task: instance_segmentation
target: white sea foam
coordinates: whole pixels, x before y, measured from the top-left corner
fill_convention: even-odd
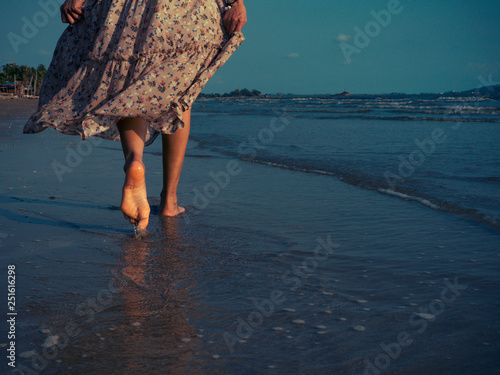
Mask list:
[[[417,202],[425,206],[429,207],[433,209],[439,209],[439,207],[428,200],[423,198],[418,197],[405,194],[397,192],[393,190],[385,189],[381,188],[377,190],[381,193],[401,198],[403,199]]]

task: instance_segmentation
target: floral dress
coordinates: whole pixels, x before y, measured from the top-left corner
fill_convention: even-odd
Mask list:
[[[58,41],[53,58],[42,85],[38,108],[24,127],[24,133],[38,133],[51,126],[63,134],[80,135],[82,139],[94,136],[112,140],[120,140],[116,123],[123,117],[138,117],[149,122],[146,144],[151,144],[159,133],[170,134],[183,127],[182,115],[191,105],[216,70],[223,65],[245,38],[239,31],[228,36],[222,24],[222,16],[224,5],[222,0],[87,0],[84,6],[84,17],[75,24],[68,26]]]

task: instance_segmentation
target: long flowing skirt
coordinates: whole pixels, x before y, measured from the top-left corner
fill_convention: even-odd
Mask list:
[[[222,0],[87,0],[84,9],[84,17],[74,25],[69,25],[58,41],[53,58],[42,85],[38,109],[24,127],[24,133],[38,133],[51,126],[63,134],[79,135],[84,139],[93,136],[119,141],[117,122],[123,117],[138,117],[149,122],[146,144],[151,144],[159,133],[171,134],[183,126],[182,115],[191,105],[213,74],[223,65],[245,38],[239,31],[227,36],[222,23],[223,5]]]

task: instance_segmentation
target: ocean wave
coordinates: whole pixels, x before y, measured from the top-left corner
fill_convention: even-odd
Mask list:
[[[397,192],[393,190],[379,188],[378,191],[381,193],[393,196],[404,199],[405,200],[414,201],[431,208],[437,210],[439,209],[439,206],[435,204],[424,198],[419,197]]]
[[[373,111],[371,109],[367,109],[347,110],[342,110],[338,109],[332,110],[328,109],[314,110],[297,110],[287,109],[286,112],[297,113],[337,113],[341,114],[352,113],[369,113]]]
[[[475,96],[468,96],[464,97],[439,97],[435,100],[447,101],[456,102],[468,102],[485,101],[490,100],[492,99],[483,96],[479,97]]]
[[[387,120],[410,121],[425,121],[448,122],[456,122],[479,123],[500,123],[500,119],[492,118],[474,118],[452,117],[448,116],[444,117],[426,117],[414,116],[416,117],[408,116],[360,116],[365,119],[380,120]]]
[[[364,115],[358,115],[352,112],[352,116],[345,116],[345,115],[349,113],[344,113],[344,116],[321,116],[316,117],[316,119],[326,120],[347,119],[379,120],[402,121],[425,121],[448,122],[453,122],[476,123],[500,123],[500,119],[494,118],[473,118],[451,117],[439,117],[405,116],[386,116]]]
[[[290,170],[303,173],[310,173],[325,176],[332,176],[345,183],[369,190],[373,190],[383,194],[408,201],[413,201],[431,209],[452,214],[485,224],[494,228],[500,231],[500,219],[475,208],[469,208],[452,203],[446,200],[421,196],[415,193],[401,189],[400,191],[395,190],[399,188],[389,188],[382,182],[367,176],[362,175],[359,171],[353,171],[349,173],[332,170],[319,169],[310,167],[293,164],[289,164],[285,162],[260,158],[240,157],[242,160],[263,165]]]
[[[440,109],[434,108],[421,110],[423,109],[394,109],[390,112],[397,113],[423,114],[446,115],[446,116],[453,115],[488,115],[495,116],[500,114],[497,109],[493,109],[485,107],[475,107],[470,109],[468,108],[463,108],[459,110],[453,109],[451,113],[450,109]]]

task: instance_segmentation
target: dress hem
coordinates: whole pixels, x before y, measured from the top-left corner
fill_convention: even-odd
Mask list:
[[[115,75],[125,82],[126,78],[120,75],[123,64],[131,64],[126,60],[106,60],[106,64],[95,64],[96,60],[83,62],[75,73],[66,87],[38,108],[37,112],[33,114],[25,126],[23,132],[27,134],[38,133],[51,127],[63,134],[74,135],[80,135],[82,140],[95,136],[116,141],[120,140],[116,125],[121,118],[132,117],[137,117],[149,122],[148,131],[146,137],[146,145],[151,145],[159,133],[172,134],[178,129],[185,127],[182,118],[184,111],[188,110],[210,78],[227,60],[234,51],[245,40],[242,32],[236,32],[222,45],[207,54],[203,69],[198,72],[189,86],[170,98],[164,98],[157,94],[152,98],[141,94],[149,89],[150,81],[149,74],[162,72],[162,65],[172,54],[165,54],[159,62],[151,65],[137,78],[118,90],[112,95],[88,105],[82,109],[79,101],[68,94],[68,90],[78,90],[82,82],[88,81],[90,77],[105,75],[111,76]],[[188,50],[186,58],[189,63],[191,55],[196,58],[205,47],[200,46],[193,51]],[[135,63],[146,65],[147,57],[143,59],[135,59],[131,66],[135,68]],[[98,86],[94,98],[98,98],[99,90],[104,91],[110,88]],[[160,54],[155,53],[151,55],[157,62]]]

